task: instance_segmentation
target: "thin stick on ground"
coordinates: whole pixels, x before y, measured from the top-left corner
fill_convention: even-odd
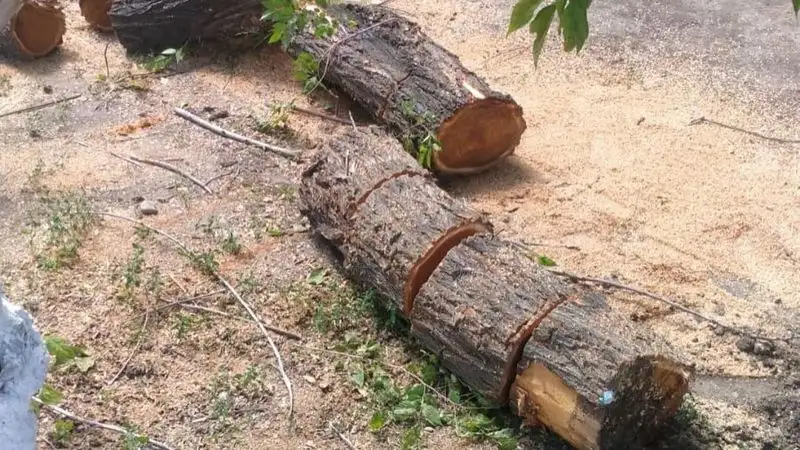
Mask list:
[[[634,287],[613,281],[597,278],[581,276],[560,270],[548,268],[551,273],[579,282],[585,282],[594,283],[606,287],[610,287],[625,290],[659,301],[723,329],[727,330],[739,335],[743,335],[766,340],[775,340],[777,339],[763,337],[759,336],[755,336],[745,331],[722,323],[717,320],[699,312],[691,309],[665,297]]]
[[[354,450],[358,450],[356,446],[342,433],[334,426],[332,422],[330,423],[329,424],[329,429],[335,433],[349,449]]]
[[[213,191],[204,183],[190,174],[186,173],[185,171],[165,162],[142,158],[131,155],[131,160],[141,163],[150,165],[164,169],[182,176],[188,179],[208,193],[213,195]]]
[[[218,315],[232,319],[250,322],[254,322],[253,320],[231,314],[215,309],[199,305],[188,303],[182,303],[182,302],[172,306],[178,306],[187,309],[202,311]],[[269,325],[264,324],[265,328],[285,337],[297,340],[302,340],[302,338],[299,334],[286,330]]]
[[[704,117],[700,117],[689,122],[689,126],[707,123],[731,130],[743,133],[763,139],[775,142],[787,144],[800,144],[800,140],[796,139],[788,139],[773,137],[757,132],[726,124],[710,119]]]
[[[181,108],[174,108],[174,114],[220,136],[267,150],[288,158],[293,158],[297,156],[299,152],[263,142],[232,132],[226,130],[199,117]]]
[[[140,163],[124,156],[120,155],[110,151],[108,151],[109,154],[113,156],[129,163],[135,165],[139,167],[145,167]]]
[[[227,289],[221,289],[219,290],[202,294],[189,298],[180,299],[156,307],[150,312],[157,312],[171,307],[178,306],[184,303],[190,302],[227,292]],[[140,316],[144,315],[144,313],[141,315]]]
[[[144,339],[149,319],[149,314],[150,313],[146,312],[141,329],[140,329],[136,344],[134,348],[130,353],[120,369],[114,376],[107,384],[110,386],[119,378],[126,369],[133,358],[138,351]]]
[[[0,118],[33,111],[58,104],[76,99],[82,96],[81,94],[77,94],[71,96],[51,101],[44,103],[2,113],[0,113]]]
[[[327,120],[335,122],[346,125],[351,124],[348,120],[329,114],[298,106],[292,106],[292,109],[306,114]]]
[[[291,381],[286,373],[280,352],[268,332],[265,326],[249,304],[245,301],[227,280],[216,271],[211,271],[211,273],[219,283],[223,285],[248,313],[266,338],[277,361],[277,368],[288,390],[289,402],[289,412],[288,416],[291,421],[293,410],[294,395]],[[193,259],[198,259],[197,255],[177,238],[163,231],[148,225],[140,221],[126,217],[110,213],[98,213],[99,215],[124,220],[150,230],[168,239],[172,242]]]
[[[143,438],[147,438],[148,445],[165,450],[173,450],[173,448],[166,444],[143,435],[136,434],[119,426],[88,419],[82,418],[60,407],[46,404],[37,397],[33,397],[32,400],[37,403],[43,408],[57,415],[73,421],[81,423],[85,425],[116,432],[123,435],[133,434],[137,437]]]

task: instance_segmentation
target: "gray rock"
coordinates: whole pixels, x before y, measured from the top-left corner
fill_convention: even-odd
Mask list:
[[[740,351],[749,353],[754,350],[755,343],[755,339],[750,337],[746,336],[738,340],[736,344],[737,347]]]
[[[4,296],[0,294],[0,442],[3,450],[27,450],[36,448],[37,420],[30,407],[32,397],[44,384],[49,361],[49,357],[40,334],[35,328],[29,314],[20,307],[9,302]]]
[[[151,201],[147,200],[143,200],[143,201],[139,203],[138,208],[142,215],[154,215],[159,214],[155,204]]]
[[[775,345],[768,341],[756,341],[753,348],[753,352],[758,355],[764,356],[768,356],[773,354],[775,350]]]

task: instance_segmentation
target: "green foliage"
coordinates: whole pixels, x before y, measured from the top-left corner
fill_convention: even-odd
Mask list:
[[[56,336],[45,336],[43,340],[48,352],[53,357],[53,368],[59,368],[64,370],[68,370],[73,367],[78,369],[80,372],[85,373],[94,365],[94,360],[89,355],[84,347],[70,344],[60,337]]]
[[[148,57],[141,61],[141,65],[147,70],[154,73],[158,73],[163,71],[173,63],[180,63],[185,59],[186,53],[186,47],[185,45],[179,48],[169,48],[164,50],[159,54]]]
[[[436,137],[432,130],[436,129],[436,117],[428,111],[420,113],[415,103],[406,99],[401,104],[401,111],[406,118],[411,124],[410,128],[406,131],[402,137],[403,144],[406,151],[416,156],[418,163],[425,168],[432,168],[432,162],[433,154],[441,150],[441,143]]]
[[[228,234],[222,242],[222,250],[230,254],[237,255],[241,253],[243,246],[239,241],[237,236],[233,232],[229,232]]]
[[[540,265],[548,267],[555,266],[557,265],[555,261],[545,255],[540,255],[537,257],[537,261]]]
[[[55,442],[65,447],[69,442],[72,436],[72,432],[74,429],[75,424],[71,420],[57,419],[54,424],[54,430],[52,434],[52,437]]]
[[[319,268],[314,270],[308,275],[307,280],[309,284],[314,285],[319,285],[323,283],[327,274],[327,269]]]
[[[800,0],[793,0],[793,8],[796,15],[797,16],[800,11]]]
[[[587,15],[591,0],[556,0],[538,9],[542,4],[542,0],[520,0],[513,6],[508,28],[508,35],[526,26],[529,27],[530,34],[534,36],[533,50],[534,64],[538,67],[538,61],[554,17],[558,16],[558,27],[563,43],[564,51],[569,52],[575,50],[576,54],[580,52],[584,46],[589,34],[589,27]]]
[[[297,35],[309,28],[313,30],[313,36],[320,38],[329,37],[334,33],[337,26],[337,21],[327,16],[323,10],[328,6],[328,0],[315,0],[313,5],[306,4],[312,2],[302,2],[294,0],[261,0],[265,12],[260,19],[271,23],[272,28],[268,43],[273,44],[280,43],[283,49],[287,48]]]
[[[142,450],[146,449],[149,443],[149,439],[147,436],[138,434],[132,431],[133,430],[129,430],[124,434],[122,446],[123,450]]]
[[[79,248],[81,247],[84,236],[94,222],[94,217],[88,199],[80,194],[72,192],[50,195],[41,198],[42,210],[39,214],[47,218],[45,235],[44,247],[37,256],[38,267],[48,270],[57,270],[63,267],[70,267],[77,261]],[[33,224],[39,225],[37,218]]]
[[[319,62],[309,52],[301,52],[293,62],[293,74],[294,78],[302,83],[302,90],[305,95],[310,94],[320,83]]]

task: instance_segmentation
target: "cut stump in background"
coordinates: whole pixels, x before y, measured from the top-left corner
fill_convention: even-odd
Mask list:
[[[112,24],[108,12],[111,6],[113,0],[80,0],[79,5],[82,14],[86,21],[94,28],[100,31],[107,32],[112,30]]]
[[[514,152],[526,127],[522,109],[510,96],[493,90],[485,80],[463,66],[457,56],[435,43],[414,23],[383,7],[344,4],[327,7],[326,13],[339,23],[338,31],[330,38],[316,38],[311,31],[298,36],[287,50],[295,57],[309,53],[319,64],[318,74],[324,81],[342,90],[381,123],[388,124],[394,133],[417,159],[440,174],[469,174],[487,170]],[[441,147],[439,151],[431,150],[437,140]]]
[[[445,193],[389,133],[376,128],[358,131],[347,128],[324,144],[303,173],[300,191],[301,209],[313,226],[338,252],[347,277],[391,300],[410,322],[412,334],[471,389],[500,405],[507,405],[528,423],[547,427],[580,450],[633,448],[656,439],[664,424],[678,411],[694,371],[678,361],[667,344],[612,310],[601,295],[557,277],[520,252],[513,243],[493,237],[492,227],[483,216]]]
[[[21,54],[28,57],[37,58],[49,55],[63,43],[63,36],[66,30],[66,18],[57,0],[26,0],[22,6],[11,19],[11,36]]]

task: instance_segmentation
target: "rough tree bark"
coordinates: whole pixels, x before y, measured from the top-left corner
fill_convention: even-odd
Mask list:
[[[319,72],[325,82],[338,87],[368,111],[379,122],[388,124],[396,135],[407,144],[406,148],[416,156],[427,137],[435,137],[441,145],[441,150],[432,152],[431,167],[441,174],[474,173],[486,170],[514,152],[526,127],[522,109],[510,96],[496,91],[482,78],[463,66],[458,57],[434,42],[415,24],[384,7],[342,4],[331,6],[325,11],[341,25],[331,38],[319,39],[310,31],[297,37],[289,47],[288,52],[296,57],[304,52],[311,54],[319,64]]]
[[[328,141],[304,172],[300,192],[301,208],[314,228],[340,252],[345,274],[366,287],[371,287],[395,303],[410,323],[412,332],[427,349],[439,355],[442,364],[472,388],[498,404],[507,404],[528,423],[546,426],[579,449],[631,448],[657,438],[661,425],[677,411],[693,374],[692,369],[677,362],[668,346],[610,309],[602,296],[556,277],[520,252],[514,244],[493,236],[491,224],[480,214],[446,194],[387,133],[376,130],[365,132],[348,130]]]
[[[131,53],[138,54],[157,53],[169,48],[177,48],[195,40],[218,38],[227,34],[234,34],[244,30],[258,27],[263,8],[260,0],[114,0],[108,12],[113,28],[121,44]]]

